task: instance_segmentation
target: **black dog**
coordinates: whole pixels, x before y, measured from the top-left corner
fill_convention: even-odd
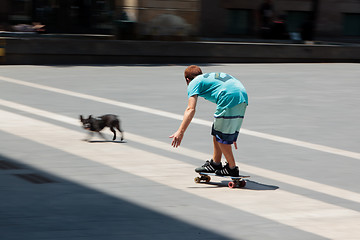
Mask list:
[[[90,135],[88,139],[85,141],[89,141],[92,136],[93,136],[93,132],[97,132],[100,136],[106,140],[106,138],[102,135],[100,131],[106,127],[109,127],[111,131],[112,131],[114,135],[112,140],[114,141],[116,138],[116,132],[114,128],[118,129],[118,130],[121,134],[121,142],[123,139],[123,132],[120,127],[120,121],[116,115],[108,114],[95,118],[93,118],[91,114],[86,120],[81,114],[80,117],[80,121],[82,122],[83,128],[90,131]]]

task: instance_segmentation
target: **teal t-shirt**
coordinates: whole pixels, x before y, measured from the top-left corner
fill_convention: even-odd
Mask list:
[[[240,81],[232,76],[228,74],[219,72],[213,72],[200,75],[196,77],[189,83],[188,88],[188,95],[189,99],[192,96],[197,95],[204,98],[209,101],[217,104],[217,108],[220,109],[230,108],[242,103],[248,104],[248,98],[247,93],[244,87]]]

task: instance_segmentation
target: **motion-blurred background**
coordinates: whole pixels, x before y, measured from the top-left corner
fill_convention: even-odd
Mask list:
[[[328,40],[360,42],[360,2],[351,0],[249,0],[245,1],[231,0],[78,0],[1,0],[0,5],[0,31],[21,32],[55,33],[82,34],[102,34],[116,36],[117,39],[140,39],[173,40],[208,38],[275,39],[287,39],[311,41],[315,39],[320,40]]]

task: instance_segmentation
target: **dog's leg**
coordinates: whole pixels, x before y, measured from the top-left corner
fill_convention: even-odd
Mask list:
[[[113,142],[116,138],[116,132],[113,127],[110,127],[110,129],[113,133],[113,140],[112,138]]]
[[[123,131],[122,131],[120,127],[120,123],[117,123],[115,126],[117,130],[118,128],[118,130],[121,134],[121,141],[123,141],[124,137]]]

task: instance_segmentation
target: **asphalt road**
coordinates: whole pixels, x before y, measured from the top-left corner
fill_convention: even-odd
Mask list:
[[[248,92],[249,103],[235,154],[241,173],[251,176],[244,189],[231,189],[227,187],[228,179],[214,177],[209,184],[196,184],[194,168],[211,158],[212,150],[210,128],[215,105],[200,98],[195,117],[184,137],[181,147],[176,149],[171,148],[169,136],[177,130],[187,103],[186,86],[183,76],[185,65],[72,66],[0,66],[0,240],[47,239],[221,239],[312,239],[358,239],[360,235],[359,225],[360,219],[360,148],[360,107],[360,64],[215,64],[201,66],[204,72],[226,72],[241,80]],[[87,135],[80,125],[79,115],[99,116],[106,113],[119,114],[125,134],[125,141],[104,141],[96,135],[91,142],[82,141]],[[106,136],[111,139],[110,131],[105,129]]]

